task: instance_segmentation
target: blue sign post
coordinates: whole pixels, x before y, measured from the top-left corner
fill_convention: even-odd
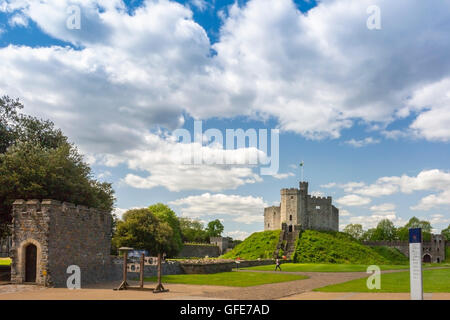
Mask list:
[[[409,231],[409,248],[410,270],[410,291],[411,300],[423,300],[423,290],[422,267],[422,233],[421,228],[410,228]]]

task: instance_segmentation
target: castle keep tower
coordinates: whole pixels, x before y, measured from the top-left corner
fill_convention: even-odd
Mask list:
[[[285,223],[289,232],[299,229],[306,229],[323,230],[338,231],[339,225],[339,210],[333,206],[331,197],[315,197],[308,194],[308,182],[299,182],[299,188],[281,189],[280,193],[281,197],[280,206],[273,206],[264,209],[264,230],[273,230],[282,229],[282,224]]]

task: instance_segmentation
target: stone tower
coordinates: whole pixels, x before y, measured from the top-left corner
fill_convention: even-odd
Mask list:
[[[291,232],[297,229],[304,229],[325,230],[338,231],[339,214],[339,210],[333,206],[331,197],[316,197],[308,194],[308,182],[299,182],[299,188],[291,188],[281,189],[280,194],[281,197],[280,206],[273,206],[264,209],[264,230],[273,230],[282,229],[283,222],[286,225],[287,231]]]

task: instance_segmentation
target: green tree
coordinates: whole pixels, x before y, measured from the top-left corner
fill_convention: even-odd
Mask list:
[[[450,223],[449,226],[445,229],[442,230],[441,233],[447,241],[450,241]]]
[[[376,241],[379,240],[391,241],[396,239],[397,238],[396,229],[393,223],[388,219],[383,219],[378,223],[376,228],[372,237],[372,240]]]
[[[70,144],[59,129],[55,129],[53,123],[28,116],[23,115],[18,112],[23,107],[18,100],[13,100],[7,97],[1,97],[0,103],[0,237],[7,235],[9,231],[7,227],[11,220],[11,211],[14,200],[19,198],[28,199],[41,199],[48,198],[90,206],[111,212],[115,203],[114,192],[110,183],[96,181],[92,176],[90,167],[84,162],[76,147]]]
[[[208,241],[208,235],[204,228],[203,224],[199,221],[188,218],[179,218],[180,226],[182,237],[182,242],[196,242],[200,243]]]
[[[174,211],[170,209],[167,205],[161,203],[157,203],[148,207],[149,210],[161,221],[166,222],[170,226],[173,231],[172,235],[173,241],[171,242],[169,247],[167,247],[165,253],[169,256],[175,256],[181,249],[183,245],[181,229],[179,220]]]
[[[398,236],[399,240],[408,241],[409,239],[409,229],[412,228],[421,228],[422,230],[422,234],[424,242],[425,241],[430,241],[431,239],[432,226],[431,226],[430,222],[423,220],[421,220],[416,217],[412,217],[405,225],[405,226],[398,229]]]
[[[360,240],[362,237],[364,233],[364,231],[361,224],[349,224],[344,228],[343,232],[348,234],[352,236],[354,238],[358,240]]]
[[[113,240],[114,245],[118,248],[123,246],[146,250],[155,255],[166,252],[173,247],[173,231],[168,223],[160,219],[147,208],[137,209],[128,210],[123,216],[123,220],[117,221],[116,231]]]
[[[207,226],[206,231],[209,237],[220,237],[224,229],[224,227],[222,223],[221,223],[219,219],[215,219],[217,220],[210,221]]]
[[[64,144],[68,141],[60,129],[55,128],[53,122],[22,114],[18,111],[24,108],[23,107],[19,100],[14,100],[6,96],[0,97],[0,153],[5,153],[8,147],[17,142],[27,142],[49,148],[56,148]]]

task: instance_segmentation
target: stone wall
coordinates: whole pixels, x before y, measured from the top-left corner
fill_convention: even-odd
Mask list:
[[[272,207],[268,207],[264,208],[264,230],[275,230],[280,229],[281,222],[280,217],[281,219],[280,212],[280,207],[278,206],[270,206]]]
[[[202,258],[206,256],[211,257],[218,257],[220,254],[220,250],[219,246],[215,245],[205,244],[206,245],[188,244],[184,244],[182,250],[178,253],[177,258],[192,258],[196,257],[198,258]]]
[[[307,229],[320,230],[327,230],[338,231],[339,223],[338,213],[338,209],[333,206],[331,197],[316,197],[308,195],[307,200]]]
[[[446,258],[445,253],[445,246],[450,243],[444,239],[442,235],[434,235],[433,233],[431,241],[424,241],[422,244],[422,257],[424,257],[427,253],[430,257],[431,262],[436,263],[444,262]],[[401,252],[407,257],[409,257],[409,241],[365,241],[364,244],[370,246],[386,246],[398,249]]]
[[[225,272],[231,272],[233,268],[237,266],[236,262],[232,260],[226,261],[215,261],[198,263],[192,262],[181,262],[181,266],[183,273],[188,274],[207,274]],[[275,263],[273,259],[268,259],[264,260],[241,260],[239,264],[238,263],[239,268],[244,268],[263,265],[269,265]]]
[[[37,247],[37,271],[36,282],[44,285],[44,274],[47,273],[47,284],[56,287],[66,286],[66,281],[69,275],[65,272],[70,265],[78,265],[81,270],[81,285],[109,280],[110,263],[111,227],[112,218],[109,213],[90,208],[52,200],[45,200],[41,202],[37,200],[16,200],[13,205],[13,228],[11,256],[12,260],[11,273],[11,281],[18,283],[25,282],[25,256],[27,245],[32,244]]]

